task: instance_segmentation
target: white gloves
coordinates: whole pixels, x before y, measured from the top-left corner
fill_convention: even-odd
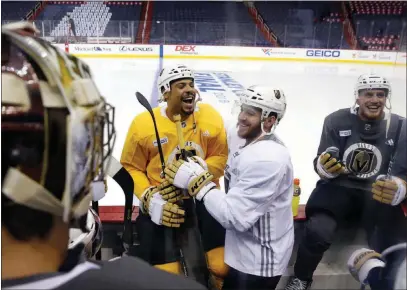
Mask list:
[[[354,251],[348,261],[348,268],[353,277],[358,281],[363,284],[367,284],[367,278],[370,271],[374,268],[378,267],[385,268],[385,263],[380,259],[382,255],[370,249],[363,248]]]
[[[91,183],[90,184],[90,190],[92,194],[93,200],[94,201],[98,201],[104,197],[107,191],[107,188],[106,181],[95,181]]]
[[[185,211],[181,209],[175,204],[164,199],[165,194],[162,194],[163,190],[160,191],[161,185],[157,187],[154,186],[146,189],[143,194],[140,201],[140,208],[144,213],[148,213],[150,216],[152,221],[158,225],[163,225],[169,227],[179,227],[184,221]],[[177,200],[182,198],[181,196],[171,197],[168,196],[169,199],[175,199]],[[163,187],[166,188],[168,189],[168,187]]]
[[[165,177],[167,181],[168,181],[177,187],[184,189],[188,189],[188,193],[193,197],[194,197],[198,200],[202,200],[202,199],[208,191],[217,186],[212,181],[213,175],[206,170],[200,165],[192,158],[188,158],[188,161],[178,160],[169,165],[165,170]]]
[[[392,176],[391,175],[391,179],[387,179],[386,175],[379,175],[375,181],[372,186],[373,199],[377,200],[377,201],[385,204],[389,204],[393,206],[399,205],[406,197],[406,182],[398,177]]]

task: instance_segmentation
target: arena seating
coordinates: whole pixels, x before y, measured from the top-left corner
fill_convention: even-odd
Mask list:
[[[352,17],[355,28],[356,35],[362,48],[370,50],[398,50],[402,44],[400,41],[405,42],[405,35],[403,40],[402,38],[402,33],[404,30],[404,36],[406,29],[406,22],[405,18],[406,14],[407,3],[400,1],[370,1],[358,2],[349,1],[348,3],[350,12],[352,13]]]
[[[348,48],[346,41],[343,37],[343,29],[342,24],[343,18],[340,12],[340,8],[339,3],[327,2],[308,2],[304,1],[298,2],[273,2],[259,1],[254,3],[265,21],[270,28],[282,41],[284,47],[302,47],[325,48]]]
[[[109,12],[109,8],[100,2],[87,2],[86,4],[82,4],[79,6],[75,6],[72,12],[67,12],[62,18],[56,26],[51,32],[50,36],[62,36],[69,35],[69,22],[68,15],[74,20],[75,24],[76,36],[102,36],[106,28],[107,24],[111,17],[112,13]]]
[[[280,45],[286,47],[308,47],[312,48],[345,49],[349,48],[348,41],[344,34],[345,20],[342,2],[345,4],[360,47],[369,50],[393,50],[406,49],[407,43],[406,30],[407,3],[403,1],[347,1],[329,2],[307,1],[290,2],[286,1],[256,1],[254,4],[258,13],[273,33],[278,37]],[[148,21],[152,21],[149,40],[150,44],[197,44],[220,45],[272,46],[250,15],[248,9],[243,2],[218,1],[210,3],[203,1],[153,1],[151,7],[152,12]],[[69,34],[68,15],[71,15],[75,23],[76,35],[85,42],[87,37],[125,37],[135,41],[142,10],[142,2],[132,1],[107,1],[103,2],[83,1],[48,1],[43,10],[35,19],[37,26],[45,37],[51,36],[56,41],[66,41]],[[2,22],[21,20],[35,5],[36,1],[2,2]]]
[[[209,4],[206,2],[186,2],[182,1],[178,2],[166,2],[156,1],[154,3],[150,43],[157,43],[176,44],[180,43],[189,44],[245,45],[260,45],[265,43],[265,40],[257,29],[254,22],[249,15],[247,7],[241,2],[213,2]]]
[[[11,21],[15,21],[22,20],[31,9],[34,8],[35,2],[33,1],[14,1],[10,2],[6,1],[2,1],[1,4],[1,13],[2,23],[6,23]]]
[[[74,20],[75,24],[76,35],[79,37],[113,36],[132,37],[136,34],[138,21],[140,17],[141,7],[142,2],[127,1],[129,2],[80,2],[72,1],[62,2],[53,1],[48,3],[40,14],[35,20],[40,28],[43,30],[45,36],[50,36],[59,41],[66,39],[66,36],[71,35],[69,29],[68,14]]]
[[[401,15],[405,13],[406,9],[407,3],[403,1],[349,1],[349,5],[352,14],[357,15]]]

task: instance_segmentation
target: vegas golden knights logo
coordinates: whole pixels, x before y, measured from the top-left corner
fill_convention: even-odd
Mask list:
[[[364,143],[356,143],[347,148],[348,149],[344,152],[343,161],[346,169],[346,173],[350,173],[359,178],[364,179],[370,178],[378,173],[381,167],[382,161],[382,157],[381,153],[379,149],[373,145]]]
[[[281,98],[281,94],[279,90],[274,90],[275,95],[276,99],[280,99]]]
[[[359,173],[367,173],[371,171],[373,163],[374,155],[372,151],[368,152],[364,150],[356,149],[358,150],[353,151],[353,153],[351,159],[351,165],[352,171]]]

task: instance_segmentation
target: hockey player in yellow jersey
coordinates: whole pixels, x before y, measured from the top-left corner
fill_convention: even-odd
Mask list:
[[[166,182],[161,174],[162,169],[153,122],[148,112],[143,112],[134,118],[129,128],[122,153],[121,160],[122,165],[131,175],[134,181],[135,187],[134,193],[140,201],[140,212],[136,222],[136,227],[140,244],[140,257],[159,268],[169,272],[181,274],[181,267],[174,246],[164,234],[166,228],[172,228],[175,232],[185,221],[185,212],[182,206],[177,205],[177,201],[183,198],[181,191]],[[210,104],[198,103],[199,94],[194,85],[194,72],[184,65],[176,65],[162,69],[158,81],[158,88],[161,99],[166,105],[154,108],[153,113],[155,117],[162,147],[165,163],[169,164],[180,155],[176,125],[173,119],[173,115],[180,114],[185,148],[194,159],[208,169],[214,176],[215,183],[219,186],[219,178],[223,175],[228,153],[226,133],[222,117]],[[225,230],[206,210],[202,204],[196,201],[196,209],[200,227],[203,245],[212,282],[220,289],[222,281],[228,270],[227,266],[224,262],[224,246]]]

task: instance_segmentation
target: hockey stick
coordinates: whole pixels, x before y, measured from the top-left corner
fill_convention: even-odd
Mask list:
[[[195,257],[196,261],[195,261],[198,266],[195,270],[193,274],[197,280],[206,285],[209,278],[209,274],[208,265],[205,253],[202,242],[201,235],[199,229],[197,216],[195,198],[189,198],[182,201],[185,203],[185,204],[189,211],[188,215],[192,218],[193,222],[193,226],[186,225],[184,230],[185,232],[183,236],[185,236],[189,239],[193,238],[195,243],[198,247],[198,249],[193,249],[191,244],[187,242],[187,249],[185,250],[189,255],[187,258]],[[185,143],[182,130],[181,119],[181,115],[174,115],[173,118],[176,125],[178,141],[181,153],[181,158],[187,162],[187,153],[185,149]],[[202,271],[202,267],[199,267],[204,263],[204,271]],[[188,193],[185,194],[189,197]],[[185,260],[188,262],[188,259]]]
[[[178,142],[180,147],[181,155],[182,159],[186,161],[187,161],[187,156],[185,150],[185,144],[183,134],[182,132],[181,117],[180,115],[174,115],[173,118],[176,125],[177,131]]]
[[[158,131],[155,118],[151,106],[147,100],[141,93],[137,92],[136,91],[136,96],[139,102],[149,113],[150,114],[153,121],[156,138],[160,157],[162,170],[161,174],[161,178],[164,178],[165,163],[164,156],[162,151],[161,140]],[[183,252],[181,248],[179,248],[180,260],[183,272],[186,277],[188,277],[188,270],[186,265],[185,258]],[[167,241],[174,239],[172,229],[165,227],[165,237]]]
[[[122,166],[120,162],[111,155],[110,160],[110,164],[106,171],[107,175],[117,182],[122,189],[124,193],[125,197],[124,216],[124,224],[122,240],[124,249],[127,252],[129,252],[131,247],[133,244],[133,231],[132,224],[133,202],[133,198],[134,184],[133,180],[131,176],[126,169]]]
[[[99,206],[98,201],[92,201],[92,208],[96,213],[99,217]],[[99,250],[96,254],[95,252],[95,259],[97,260],[101,260],[102,256],[101,258],[101,246]]]
[[[164,175],[165,163],[163,152],[162,153],[161,139],[160,139],[157,127],[155,118],[151,106],[147,100],[141,93],[137,92],[136,91],[136,96],[138,100],[143,107],[147,109],[147,110],[150,114],[153,121],[156,136],[157,144],[158,148],[161,162],[162,171],[161,173],[163,179]]]
[[[403,119],[400,118],[398,121],[394,143],[393,149],[390,156],[390,160],[387,173],[387,179],[391,179],[391,173],[393,165],[395,161],[395,156],[397,151],[399,138],[400,136]]]

